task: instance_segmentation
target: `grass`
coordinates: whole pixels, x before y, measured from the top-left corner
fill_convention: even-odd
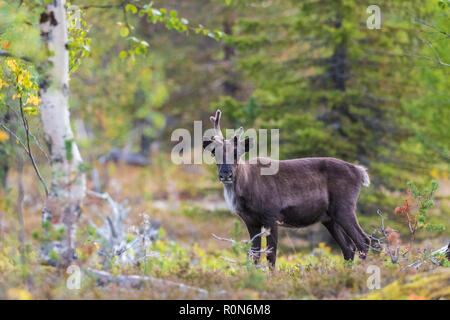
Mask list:
[[[305,231],[284,231],[280,233],[280,248],[275,272],[268,271],[267,267],[257,268],[247,261],[245,250],[211,237],[212,233],[237,240],[247,239],[248,235],[242,222],[225,209],[220,190],[209,172],[201,168],[137,168],[108,166],[109,178],[108,193],[118,201],[129,200],[130,211],[126,224],[139,226],[141,222],[140,214],[145,212],[153,219],[161,222],[158,240],[150,244],[148,249],[159,253],[159,257],[148,258],[133,266],[114,265],[107,271],[113,274],[148,276],[176,282],[208,290],[207,298],[228,299],[450,299],[450,268],[442,267],[430,271],[427,265],[417,271],[409,269],[403,270],[383,254],[370,253],[366,260],[344,261],[333,242],[310,243],[303,236]],[[87,273],[83,273],[80,290],[70,290],[65,286],[70,274],[62,270],[42,265],[39,260],[40,207],[42,203],[36,188],[37,183],[31,174],[25,174],[26,197],[24,209],[26,238],[26,265],[22,264],[17,236],[18,224],[14,208],[16,195],[14,190],[8,190],[0,199],[1,224],[0,231],[0,299],[157,299],[204,298],[191,291],[186,292],[168,287],[161,288],[153,283],[143,283],[138,287],[109,284],[100,287],[97,279]],[[89,219],[95,220],[96,215],[106,215],[109,211],[107,204],[87,196],[83,209],[83,215],[80,219],[77,243],[79,259],[78,263],[83,271],[87,268],[102,269],[101,258],[98,254],[98,246],[87,223]],[[369,290],[367,283],[369,275],[368,266],[380,267],[381,290]],[[434,234],[435,238],[429,238],[421,244],[436,248],[442,244],[448,232]],[[440,201],[440,208],[432,213],[433,219],[449,217],[445,199]],[[361,219],[365,228],[377,225],[378,217],[374,212],[373,217],[365,216]],[[166,183],[160,183],[164,176]],[[126,169],[127,175],[120,174]]]

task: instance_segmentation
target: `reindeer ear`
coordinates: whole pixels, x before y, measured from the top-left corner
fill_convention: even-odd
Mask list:
[[[211,143],[212,145],[213,141],[211,140],[203,140],[203,149],[207,149],[208,145],[209,147]],[[210,151],[213,156],[215,155],[215,148],[209,148]]]
[[[249,152],[253,147],[254,146],[253,139],[252,139],[248,137],[246,138],[245,138],[243,143],[244,145],[244,152]]]
[[[243,140],[238,142],[235,140],[236,141],[237,149],[237,158],[239,158],[244,154],[250,151],[253,147],[254,143],[252,138],[251,138],[248,137]]]
[[[234,136],[233,139],[233,143],[235,148],[237,148],[239,145],[239,140],[237,136]]]

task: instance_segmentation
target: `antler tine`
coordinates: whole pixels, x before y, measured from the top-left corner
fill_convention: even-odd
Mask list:
[[[211,116],[210,119],[213,122],[215,130],[216,130],[217,135],[223,138],[223,135],[221,131],[220,126],[221,111],[222,110],[218,109],[215,114],[215,116]]]
[[[243,131],[244,131],[242,126],[238,129],[237,129],[234,135],[236,138],[237,136],[237,138],[239,141],[241,137],[243,133]]]

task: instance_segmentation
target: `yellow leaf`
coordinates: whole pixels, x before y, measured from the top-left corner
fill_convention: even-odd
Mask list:
[[[0,131],[0,142],[1,142],[5,141],[9,139],[9,135],[5,132],[1,130]]]
[[[433,178],[438,179],[439,177],[439,170],[437,168],[433,168],[430,173],[430,174]]]
[[[29,89],[32,85],[32,83],[30,79],[30,73],[28,71],[24,71],[23,73],[18,76],[18,80],[17,80],[19,84],[23,85],[25,88]]]
[[[3,86],[8,87],[9,87],[8,83],[4,82],[0,77],[0,90]]]
[[[33,298],[31,294],[26,289],[18,288],[10,288],[9,290],[8,288],[7,294],[9,299],[24,300],[32,300]]]
[[[7,64],[10,68],[12,71],[16,73],[18,70],[18,68],[15,60],[11,59],[9,59],[8,61],[7,59]]]
[[[30,95],[27,100],[26,103],[26,104],[30,104],[28,103],[35,105],[33,106],[38,106],[40,103],[40,98],[36,95]]]

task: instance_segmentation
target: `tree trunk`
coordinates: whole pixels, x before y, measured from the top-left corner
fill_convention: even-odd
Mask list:
[[[239,89],[239,85],[236,80],[236,75],[233,70],[233,66],[232,59],[235,54],[234,46],[233,48],[230,44],[225,44],[223,48],[224,52],[225,70],[224,69],[225,76],[225,80],[223,84],[224,90],[224,94],[231,97],[236,97],[236,94]],[[230,11],[226,11],[225,17],[223,23],[223,28],[226,35],[232,35],[232,28],[234,24],[234,16]]]
[[[56,263],[55,258],[62,264],[67,264],[75,258],[75,247],[76,221],[81,211],[80,206],[85,193],[85,176],[81,169],[82,159],[74,138],[70,123],[70,117],[68,105],[69,85],[69,54],[67,45],[68,41],[66,18],[65,0],[54,0],[47,6],[40,19],[41,35],[49,54],[48,64],[43,68],[46,72],[40,89],[42,118],[44,137],[49,151],[52,171],[52,178],[50,190],[46,205],[42,213],[44,228],[63,230],[61,239],[53,239],[42,246],[41,257],[48,262]]]
[[[9,157],[6,150],[4,145],[0,150],[0,188],[6,189],[7,185],[7,181],[8,173],[10,168],[9,165]],[[3,124],[8,125],[10,121],[10,117],[9,110],[3,117]]]

